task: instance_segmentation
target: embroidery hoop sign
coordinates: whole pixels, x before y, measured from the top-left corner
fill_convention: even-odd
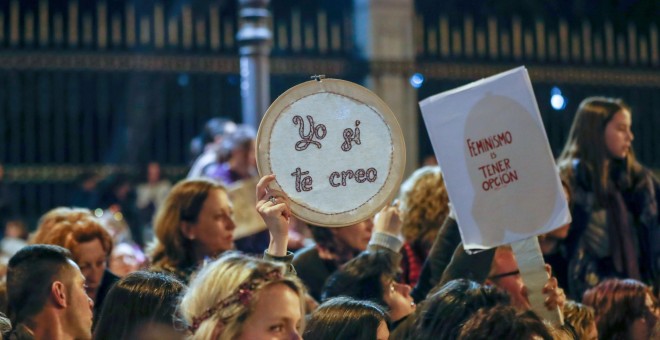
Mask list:
[[[275,100],[264,115],[257,134],[257,166],[261,175],[275,174],[276,178],[271,187],[287,194],[292,213],[301,220],[317,226],[340,227],[358,223],[370,217],[391,200],[397,192],[403,176],[405,165],[405,145],[401,129],[393,113],[381,99],[366,88],[350,82],[336,79],[320,79],[306,82],[291,88]]]

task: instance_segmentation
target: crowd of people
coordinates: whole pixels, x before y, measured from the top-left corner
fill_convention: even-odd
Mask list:
[[[18,339],[499,339],[660,339],[658,291],[660,287],[660,219],[658,215],[660,182],[636,160],[632,148],[632,110],[619,99],[592,97],[581,102],[564,149],[557,162],[573,222],[539,238],[548,274],[543,291],[546,309],[563,311],[563,324],[545,321],[533,310],[512,249],[506,245],[471,255],[465,252],[439,166],[424,166],[413,173],[402,185],[396,200],[365,221],[337,229],[305,224],[292,215],[286,194],[271,188],[275,175],[256,176],[254,130],[220,118],[209,121],[201,137],[190,145],[196,156],[188,177],[172,185],[161,177],[157,165],[147,167],[147,181],[137,189],[135,210],[126,203],[132,194],[123,178],[116,179],[108,198],[79,192],[74,207],[57,207],[44,214],[29,238],[26,226],[8,224],[0,247],[8,260],[0,293],[0,328],[3,338]],[[96,177],[85,176],[80,183],[93,188]],[[97,211],[100,200],[107,206]]]

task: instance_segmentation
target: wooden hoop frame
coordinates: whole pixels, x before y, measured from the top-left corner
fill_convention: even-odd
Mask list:
[[[263,117],[258,131],[256,143],[257,147],[257,166],[261,176],[273,173],[269,153],[273,128],[278,122],[278,117],[293,103],[303,98],[323,93],[330,93],[342,96],[366,106],[379,115],[389,129],[392,145],[392,153],[390,157],[389,167],[386,179],[375,195],[365,202],[356,202],[356,208],[342,213],[329,214],[318,211],[309,202],[299,202],[289,198],[289,205],[293,214],[306,223],[319,226],[332,227],[341,227],[358,223],[367,219],[373,215],[392,200],[398,191],[404,175],[406,155],[405,143],[402,132],[393,112],[377,95],[365,88],[352,82],[335,79],[322,79],[309,81],[290,88],[273,102]],[[284,192],[277,178],[271,185],[272,189]]]

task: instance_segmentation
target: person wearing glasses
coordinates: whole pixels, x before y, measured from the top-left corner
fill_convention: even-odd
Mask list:
[[[528,297],[528,291],[523,281],[515,258],[512,250],[510,246],[501,246],[496,249],[491,265],[490,271],[485,283],[494,285],[507,292],[511,298],[511,302],[513,306],[521,310],[529,310],[531,307]],[[551,275],[551,267],[546,265],[549,279],[543,289],[543,294],[547,295],[545,302],[546,307],[550,310],[558,307],[563,309],[566,298],[564,291],[558,285],[557,279]]]

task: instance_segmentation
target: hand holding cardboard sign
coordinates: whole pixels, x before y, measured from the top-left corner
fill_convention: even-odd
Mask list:
[[[559,287],[556,277],[552,276],[551,266],[546,263],[545,267],[549,277],[548,281],[543,288],[542,293],[547,296],[544,302],[548,310],[554,310],[558,308],[562,311],[566,301],[566,296],[562,288]]]
[[[511,244],[526,291],[525,297],[536,312],[545,319],[561,324],[562,316],[559,308],[565,299],[554,278],[549,278],[536,236],[553,230],[570,222],[570,213],[555,166],[529,76],[525,68],[521,67],[428,98],[420,103],[426,126],[445,179],[448,193],[456,212],[456,218],[465,250],[471,252]]]
[[[557,279],[551,276],[549,266],[544,263],[537,236],[512,243],[511,247],[515,255],[519,270],[527,290],[527,297],[532,308],[542,318],[549,321],[554,324],[563,325],[563,317],[562,310],[566,298],[562,289],[558,287]]]

